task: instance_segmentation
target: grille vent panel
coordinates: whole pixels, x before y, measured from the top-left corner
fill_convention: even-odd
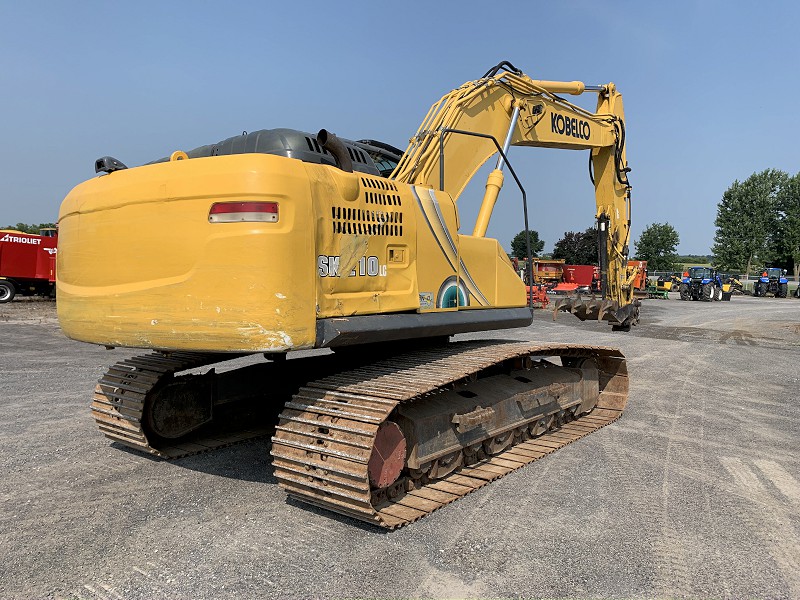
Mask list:
[[[399,237],[403,235],[403,213],[399,211],[371,210],[347,207],[333,206],[332,211],[333,234],[370,235],[379,235],[391,237]]]
[[[307,136],[305,138],[310,151],[314,152],[331,156],[329,151],[321,147],[316,138],[312,138]]]
[[[365,203],[383,206],[401,206],[402,202],[399,194],[389,192],[397,192],[397,186],[393,181],[382,179],[375,179],[362,177],[361,180],[364,187],[367,188],[364,194]]]
[[[393,181],[385,179],[372,178],[362,177],[361,181],[364,186],[370,188],[396,192],[398,189],[396,185]]]

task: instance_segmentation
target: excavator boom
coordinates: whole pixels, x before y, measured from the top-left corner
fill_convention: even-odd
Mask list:
[[[622,97],[613,83],[599,86],[587,86],[580,81],[564,82],[533,80],[514,68],[510,63],[501,63],[478,80],[467,83],[447,94],[432,106],[391,177],[397,181],[430,186],[445,191],[457,200],[480,167],[498,152],[498,140],[507,140],[505,145],[540,147],[591,151],[591,166],[595,191],[602,287],[602,301],[589,304],[573,299],[561,302],[557,310],[570,310],[581,318],[606,318],[616,325],[626,327],[638,320],[638,302],[634,300],[631,282],[635,275],[627,271],[630,231],[630,186],[627,175],[629,171],[625,153],[625,129]],[[503,180],[502,171],[503,161],[500,157],[497,169],[491,172],[473,236],[484,236]],[[558,96],[559,92],[576,95],[597,93],[596,112],[590,112]]]

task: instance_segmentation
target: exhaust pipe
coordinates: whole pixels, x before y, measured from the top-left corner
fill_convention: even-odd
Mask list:
[[[325,129],[321,129],[317,135],[317,140],[323,148],[330,152],[334,158],[338,167],[345,172],[352,173],[353,169],[352,160],[349,155],[345,146],[338,138],[335,134],[329,132]]]

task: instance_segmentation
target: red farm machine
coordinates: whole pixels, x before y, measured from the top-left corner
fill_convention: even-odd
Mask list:
[[[50,296],[55,293],[55,278],[57,243],[57,229],[40,229],[40,235],[24,233],[16,230],[0,229],[0,303],[10,302],[17,295],[29,296],[34,295]]]

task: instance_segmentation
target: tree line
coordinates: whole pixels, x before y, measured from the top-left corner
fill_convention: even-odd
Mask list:
[[[23,233],[34,234],[39,234],[41,229],[50,228],[54,228],[57,226],[53,223],[29,224],[22,223],[18,223],[15,225],[9,225],[0,229],[6,229],[15,230],[19,231]]]
[[[766,266],[784,268],[797,278],[800,274],[800,173],[793,176],[777,169],[768,169],[752,175],[742,182],[736,180],[723,194],[717,208],[716,227],[712,255],[677,255],[677,247],[680,240],[677,230],[668,223],[654,223],[647,226],[635,243],[634,260],[646,260],[650,271],[677,271],[685,264],[708,263],[722,271],[748,273]],[[597,251],[597,233],[594,227],[582,232],[567,231],[555,245],[551,258],[563,258],[569,264],[598,264]],[[512,242],[512,254],[519,258],[526,258],[524,231],[518,234]],[[544,248],[537,232],[532,231],[534,257]]]
[[[635,245],[636,253],[633,259],[648,261],[648,270],[671,271],[680,268],[682,258],[675,252],[679,241],[679,235],[672,225],[655,223],[645,228]],[[598,265],[598,236],[596,228],[591,227],[582,232],[567,231],[562,238],[555,243],[551,258],[565,260],[566,264],[587,265]],[[512,239],[512,256],[524,260],[527,256],[524,229]],[[544,241],[540,240],[538,232],[530,230],[531,248],[533,257],[538,257],[544,246]]]
[[[752,175],[742,182],[736,180],[724,193],[718,205],[715,240],[712,248],[716,265],[725,270],[737,270],[749,273],[753,267],[759,268],[763,265],[783,268],[794,273],[795,278],[800,274],[800,173],[791,176],[780,170],[768,169]]]

